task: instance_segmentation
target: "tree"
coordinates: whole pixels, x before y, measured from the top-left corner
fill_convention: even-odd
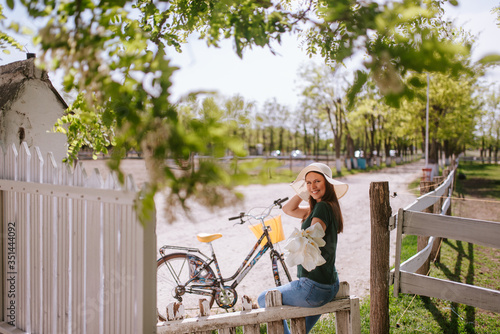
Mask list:
[[[433,74],[430,79],[429,94],[429,160],[430,164],[438,164],[439,160],[439,151],[445,148],[444,152],[447,159],[461,152],[466,145],[473,142],[473,135],[479,114],[479,105],[474,95],[474,87],[477,77],[466,75],[456,78],[451,75],[439,74]],[[426,94],[426,87],[422,87],[416,98],[408,102],[405,106],[408,112],[414,114],[413,119],[420,129],[421,137],[421,142],[425,143],[425,134]],[[421,75],[421,81],[425,75]]]
[[[416,0],[400,1],[389,1],[382,5],[375,2],[354,2],[346,0],[333,2],[319,3],[324,8],[316,14],[320,17],[307,32],[308,51],[312,53],[320,52],[327,62],[336,64],[341,63],[352,55],[355,50],[361,50],[369,60],[364,63],[364,69],[358,70],[353,90],[358,93],[370,76],[390,104],[397,105],[402,96],[411,96],[415,87],[413,82],[405,82],[404,78],[408,72],[436,72],[451,71],[455,74],[466,69],[457,55],[467,55],[471,45],[456,42],[439,32],[438,27],[451,25],[443,19],[443,1],[420,1]]]
[[[43,18],[46,23],[38,32],[36,39],[45,53],[39,59],[65,72],[64,85],[66,90],[78,90],[85,101],[76,112],[81,114],[80,120],[87,121],[94,112],[113,118],[105,123],[113,125],[115,147],[111,167],[119,171],[120,163],[125,151],[132,148],[143,151],[150,171],[150,187],[143,196],[145,208],[151,205],[154,194],[165,186],[171,189],[170,198],[184,203],[191,196],[220,193],[215,188],[229,190],[231,186],[230,174],[214,160],[205,162],[195,171],[182,171],[176,174],[177,169],[166,163],[168,158],[178,161],[185,160],[192,152],[211,153],[215,159],[229,149],[243,155],[240,143],[229,138],[227,133],[216,130],[225,127],[219,119],[180,119],[177,107],[170,99],[169,89],[175,68],[170,64],[166,46],[173,46],[180,51],[189,34],[197,34],[209,44],[217,47],[222,39],[232,39],[236,53],[242,58],[245,50],[257,46],[272,49],[272,42],[280,42],[282,33],[302,31],[308,53],[320,53],[327,62],[341,63],[359,49],[370,58],[358,72],[354,93],[371,76],[390,102],[396,103],[402,95],[411,93],[415,82],[401,80],[409,71],[428,72],[449,70],[456,73],[465,68],[455,54],[467,54],[469,45],[455,43],[435,32],[432,24],[437,25],[443,1],[419,0],[394,1],[381,5],[375,2],[344,0],[335,1],[309,0],[300,5],[290,1],[243,1],[239,0],[217,1],[212,0],[156,2],[145,0],[86,1],[22,0],[22,4],[32,18]],[[213,196],[208,204],[221,204],[220,196]],[[6,3],[12,8],[15,2],[10,0]],[[212,143],[209,149],[205,143]]]
[[[285,148],[285,131],[290,125],[290,113],[286,106],[279,104],[276,99],[272,99],[265,102],[263,108],[263,113],[262,117],[267,119],[267,122],[270,133],[271,138],[270,142],[269,151],[278,149],[279,151],[283,152]],[[274,138],[274,134],[277,130],[277,143]]]
[[[244,142],[246,138],[246,129],[250,123],[252,117],[254,117],[256,107],[254,102],[247,102],[241,95],[236,95],[226,100],[224,104],[225,116],[223,117],[223,121],[230,122],[232,123],[234,128],[233,135],[238,137]]]
[[[485,154],[488,149],[489,161],[493,157],[495,162],[498,162],[498,152],[500,148],[500,91],[498,86],[493,86],[484,92],[484,95],[481,95],[480,98],[484,96],[483,101],[483,106],[484,112],[480,120],[478,129],[482,144],[481,151],[481,157],[485,158]]]
[[[303,68],[300,72],[301,82],[303,83],[302,94],[305,102],[315,114],[318,119],[326,119],[333,137],[335,151],[337,172],[340,172],[340,162],[341,150],[345,119],[345,109],[344,94],[346,89],[341,86],[345,86],[349,83],[345,80],[346,74],[342,72],[340,65],[334,68],[324,65],[317,65],[311,64]]]

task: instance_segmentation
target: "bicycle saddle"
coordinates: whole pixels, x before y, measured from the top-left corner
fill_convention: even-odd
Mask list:
[[[197,236],[198,241],[207,243],[215,240],[222,237],[222,234],[218,233],[213,234],[203,233],[198,233]]]

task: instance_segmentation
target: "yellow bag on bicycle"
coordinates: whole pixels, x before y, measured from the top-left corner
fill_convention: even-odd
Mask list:
[[[281,219],[281,214],[275,217],[265,221],[264,224],[269,227],[269,233],[272,243],[274,244],[284,240],[285,239]],[[263,233],[262,224],[258,223],[259,224],[250,225],[249,227],[256,237],[259,239]],[[266,244],[267,240],[264,238],[261,243],[261,248]]]

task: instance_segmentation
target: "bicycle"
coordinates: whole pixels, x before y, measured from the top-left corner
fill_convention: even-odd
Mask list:
[[[260,221],[262,228],[262,233],[253,247],[234,274],[226,279],[222,277],[218,261],[211,242],[220,238],[223,234],[207,234],[201,233],[196,236],[198,240],[209,245],[211,252],[211,256],[205,255],[197,248],[168,245],[163,246],[158,250],[161,256],[157,261],[157,301],[158,317],[161,322],[166,320],[166,306],[174,301],[182,302],[186,312],[198,309],[199,297],[204,296],[208,298],[210,309],[215,301],[219,307],[226,310],[234,307],[238,299],[236,288],[247,274],[269,249],[271,258],[273,275],[276,286],[281,286],[280,272],[286,276],[287,281],[291,283],[291,277],[282,254],[275,249],[270,233],[270,227],[266,225],[265,218],[269,217],[273,208],[277,207],[281,209],[283,204],[288,198],[276,200],[258,215],[254,215],[250,213],[253,209],[234,217],[229,218],[230,221],[240,219],[240,225],[252,219]],[[254,257],[250,260],[260,244],[261,248]],[[166,250],[182,251],[167,254]],[[211,266],[215,265],[215,272]],[[165,296],[169,292],[171,296]],[[230,285],[225,284],[232,281]]]

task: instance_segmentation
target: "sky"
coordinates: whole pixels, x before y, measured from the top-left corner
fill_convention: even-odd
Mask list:
[[[238,94],[244,97],[248,101],[254,101],[261,104],[268,100],[275,98],[280,104],[293,108],[299,101],[298,81],[299,77],[297,73],[301,66],[311,62],[322,63],[318,57],[310,59],[300,47],[299,42],[296,36],[284,35],[281,45],[273,45],[279,55],[274,55],[266,48],[258,48],[245,52],[243,59],[239,58],[234,51],[230,41],[223,42],[220,48],[207,47],[204,41],[191,38],[181,54],[169,52],[173,64],[179,66],[180,70],[176,71],[173,77],[173,85],[170,91],[174,101],[186,94],[195,91],[216,91],[223,96],[229,97]],[[462,0],[459,7],[448,6],[445,13],[451,18],[456,18],[456,22],[479,37],[476,49],[473,52],[473,60],[477,60],[489,53],[500,53],[500,28],[496,26],[495,16],[490,13],[491,8],[500,5],[500,0]],[[0,65],[25,59],[25,53],[16,51],[9,55],[0,55]],[[487,76],[487,80],[500,84],[500,69],[496,69]],[[29,38],[22,38],[18,41],[31,52],[36,52],[36,48],[31,45]],[[346,64],[350,69],[359,65],[361,55]],[[49,74],[56,88],[60,87],[60,78],[54,74]],[[34,30],[36,29],[33,22],[23,21]],[[7,17],[11,15],[22,15],[16,12],[7,13]]]
[[[310,59],[301,49],[297,38],[286,35],[281,45],[275,46],[279,56],[273,56],[268,49],[258,48],[244,55],[242,60],[238,58],[230,43],[226,43],[221,49],[207,48],[204,41],[191,39],[184,49],[183,53],[173,58],[173,63],[182,68],[173,76],[174,88],[171,92],[174,97],[179,97],[191,90],[216,90],[225,96],[240,94],[246,99],[254,100],[260,103],[275,97],[280,104],[292,106],[296,105],[300,93],[297,89],[298,71],[300,67],[308,62],[323,63],[320,58]],[[500,53],[500,28],[496,26],[495,17],[489,11],[494,7],[500,5],[500,0],[462,0],[459,7],[448,6],[446,14],[451,18],[456,17],[457,23],[475,34],[479,34],[479,40],[477,48],[473,51],[473,59],[477,60],[489,53]],[[500,83],[500,71],[498,70],[487,78]],[[359,56],[346,66],[357,66],[363,57]]]

